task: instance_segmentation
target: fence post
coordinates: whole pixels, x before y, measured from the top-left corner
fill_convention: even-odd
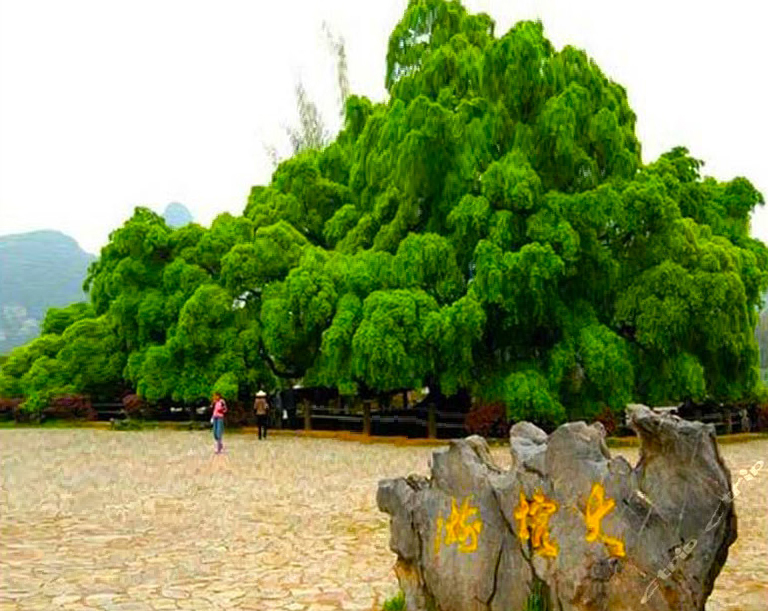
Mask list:
[[[429,404],[428,409],[428,439],[437,439],[436,407],[435,404]]]
[[[365,401],[363,404],[363,434],[370,437],[371,429],[371,406],[369,401]]]
[[[304,400],[302,403],[304,410],[304,431],[311,431],[311,406],[309,400]]]

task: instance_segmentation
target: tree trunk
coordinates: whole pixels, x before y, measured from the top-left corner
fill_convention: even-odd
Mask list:
[[[427,425],[428,431],[428,439],[436,439],[437,437],[436,407],[434,403],[430,403],[428,407],[428,420]]]
[[[304,409],[304,431],[311,431],[311,406],[309,400],[305,400],[302,402]]]

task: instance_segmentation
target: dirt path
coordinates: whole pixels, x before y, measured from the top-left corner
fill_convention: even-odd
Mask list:
[[[210,434],[163,431],[128,433],[81,429],[47,430],[0,430],[1,485],[0,492],[0,610],[50,609],[124,611],[163,609],[276,609],[290,611],[370,610],[397,591],[388,544],[388,519],[375,508],[377,480],[416,472],[425,473],[433,448],[351,443],[335,440],[276,437],[262,443],[250,435],[225,435],[228,455],[212,458]],[[708,611],[764,611],[768,604],[768,467],[736,499],[740,532],[708,606]],[[768,456],[768,440],[721,447],[733,474]],[[506,449],[492,450],[500,463],[508,464]],[[613,450],[635,460],[636,449]]]

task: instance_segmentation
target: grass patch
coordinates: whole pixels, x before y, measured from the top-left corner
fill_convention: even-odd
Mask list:
[[[208,430],[212,428],[212,425],[207,421],[190,421],[188,422],[179,423],[174,427],[176,430],[191,431]]]
[[[381,611],[406,611],[405,600],[404,592],[400,591],[396,596],[385,601]]]
[[[11,420],[0,421],[0,429],[30,429],[34,428],[53,429],[88,428],[93,426],[92,421],[78,420],[46,420],[40,423],[30,422],[16,422]]]
[[[120,431],[131,431],[154,430],[159,428],[159,423],[155,421],[144,421],[127,418],[122,420],[113,420],[111,423],[111,430]]]
[[[717,435],[716,440],[718,444],[724,444],[741,443],[768,438],[768,432],[756,432],[752,433],[739,433],[727,435]],[[641,446],[639,437],[628,437],[622,438],[612,437],[608,437],[605,442],[609,448],[638,448]]]
[[[640,442],[639,438],[635,437],[607,437],[605,441],[606,441],[606,445],[610,448],[621,448],[638,447],[640,446]]]
[[[720,444],[739,443],[761,439],[765,439],[768,438],[768,432],[763,431],[763,432],[740,433],[728,435],[717,436],[717,442]]]
[[[536,578],[534,578],[530,594],[526,602],[526,605],[522,611],[549,611],[549,607],[544,585],[543,582]]]

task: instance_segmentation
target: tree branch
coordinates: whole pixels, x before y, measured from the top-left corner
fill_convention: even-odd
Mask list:
[[[272,358],[268,353],[265,347],[262,339],[259,339],[259,353],[262,359],[266,362],[272,373],[278,377],[285,378],[302,378],[305,372],[289,371],[280,371]]]

